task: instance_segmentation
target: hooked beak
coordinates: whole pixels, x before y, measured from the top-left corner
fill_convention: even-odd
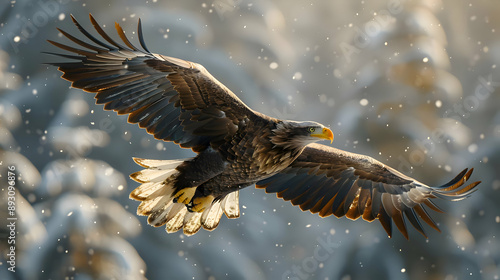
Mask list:
[[[333,132],[328,128],[324,127],[326,128],[323,128],[322,133],[315,134],[311,134],[311,136],[316,137],[321,139],[330,140],[332,144],[334,137]]]

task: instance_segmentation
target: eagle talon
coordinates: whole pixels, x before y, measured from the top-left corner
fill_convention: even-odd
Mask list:
[[[195,193],[196,189],[196,187],[193,187],[189,188],[185,188],[178,191],[175,195],[174,202],[177,203],[182,203],[187,205],[192,199]]]
[[[212,203],[214,199],[214,196],[210,195],[203,197],[199,197],[193,198],[193,199],[190,203],[186,204],[187,210],[190,212],[202,212],[209,207]]]
[[[193,206],[193,201],[189,202],[187,205],[186,203],[186,207],[189,213],[190,212],[196,212],[192,210],[194,209],[192,209],[194,205]]]

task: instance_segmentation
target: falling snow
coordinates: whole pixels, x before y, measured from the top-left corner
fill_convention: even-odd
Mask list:
[[[472,144],[468,146],[468,151],[471,153],[476,153],[478,149],[478,145],[476,144]]]
[[[274,69],[273,70],[278,68],[278,63],[274,62],[271,62],[269,66],[270,69]]]
[[[115,272],[114,278],[237,279],[243,275],[249,279],[333,279],[334,275],[343,280],[364,279],[379,273],[393,279],[431,276],[499,279],[498,270],[498,239],[500,179],[498,175],[500,124],[498,117],[499,53],[495,2],[402,1],[397,10],[387,3],[366,1],[351,5],[336,1],[292,2],[280,0],[269,3],[222,0],[199,2],[182,1],[165,3],[155,0],[109,5],[110,1],[39,1],[17,0],[10,2],[3,21],[0,25],[5,43],[0,55],[0,150],[12,153],[0,159],[0,165],[15,164],[19,170],[19,221],[30,221],[30,227],[19,227],[17,255],[32,266],[22,267],[28,278],[66,279],[87,272],[100,276]],[[87,17],[90,10],[114,40],[122,42],[114,30],[114,21],[121,23],[130,42],[140,48],[136,28],[138,17],[142,20],[146,44],[151,51],[200,63],[256,111],[269,114],[286,104],[297,120],[315,120],[331,127],[335,134],[333,147],[366,154],[422,182],[435,186],[446,183],[464,168],[475,167],[472,179],[484,181],[470,198],[459,202],[436,201],[448,211],[444,214],[432,213],[443,233],[438,233],[427,227],[428,240],[411,230],[408,242],[393,228],[394,238],[388,239],[378,223],[337,219],[332,215],[323,219],[301,211],[290,203],[251,187],[240,192],[241,218],[222,219],[218,229],[188,237],[181,233],[165,234],[165,227],[154,228],[147,225],[147,218],[135,215],[139,202],[128,200],[128,193],[139,185],[128,178],[128,174],[140,170],[130,157],[163,159],[192,158],[193,152],[156,139],[137,126],[126,123],[127,118],[96,105],[92,95],[69,87],[55,67],[41,64],[55,60],[53,56],[39,53],[54,51],[46,40],[57,40],[75,46],[54,28],[60,28],[80,38],[81,34],[72,24],[69,11],[87,28],[93,28]],[[150,260],[159,260],[177,269],[163,269]],[[423,161],[413,165],[417,153],[423,155]],[[94,262],[74,262],[81,255]],[[350,256],[350,262],[337,262],[343,256]],[[457,22],[457,13],[469,20]],[[103,258],[107,260],[96,266],[95,261]],[[454,262],[442,263],[452,255]],[[375,253],[379,258],[366,259]],[[78,148],[85,140],[88,146]]]
[[[293,76],[292,79],[295,80],[301,80],[302,78],[302,74],[300,72],[296,72]],[[271,69],[273,69],[272,66]]]

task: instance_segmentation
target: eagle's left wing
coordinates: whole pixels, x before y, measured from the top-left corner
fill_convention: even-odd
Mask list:
[[[308,210],[321,216],[325,217],[333,214],[337,217],[345,216],[350,219],[355,220],[361,217],[367,221],[379,220],[390,237],[392,233],[392,220],[407,239],[406,219],[422,234],[427,237],[421,224],[420,218],[439,232],[438,227],[425,210],[424,205],[436,211],[443,212],[429,199],[438,198],[456,201],[464,198],[472,193],[480,182],[475,182],[468,185],[464,185],[472,173],[473,169],[465,169],[447,184],[437,187],[430,187],[389,167],[370,157],[347,152],[320,144],[309,144],[301,155],[287,168],[280,173],[257,183],[257,188],[265,188],[267,193],[277,193],[278,197],[297,205],[304,211]]]

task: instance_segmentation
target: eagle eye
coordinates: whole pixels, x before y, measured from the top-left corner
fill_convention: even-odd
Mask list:
[[[315,128],[314,127],[310,127],[309,126],[308,131],[311,133],[315,132]]]

